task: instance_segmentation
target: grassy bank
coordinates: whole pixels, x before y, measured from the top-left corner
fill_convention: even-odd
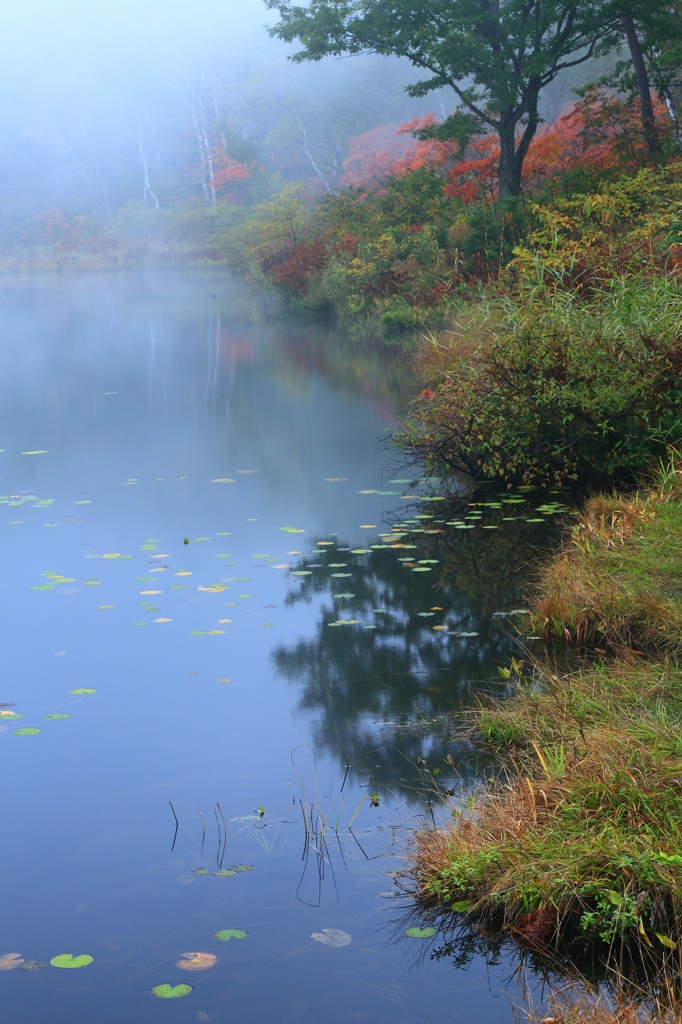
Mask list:
[[[633,950],[642,960],[673,958],[682,940],[682,669],[678,661],[682,638],[682,465],[678,459],[661,471],[654,487],[630,498],[593,498],[579,517],[563,549],[545,570],[535,614],[548,635],[564,635],[599,644],[603,660],[564,675],[545,666],[514,674],[515,696],[504,703],[486,702],[475,712],[473,728],[484,740],[497,746],[506,771],[498,782],[478,790],[472,807],[456,811],[450,827],[417,835],[414,875],[418,898],[426,904],[436,903],[513,934],[522,944],[545,948],[570,943]]]

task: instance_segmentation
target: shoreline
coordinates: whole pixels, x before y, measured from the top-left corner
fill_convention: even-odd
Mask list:
[[[413,849],[412,892],[420,906],[458,915],[463,922],[514,938],[523,947],[549,953],[592,949],[608,961],[627,955],[651,970],[670,966],[682,944],[682,668],[677,659],[682,646],[682,461],[674,452],[649,489],[630,496],[591,497],[556,555],[543,570],[533,611],[536,628],[547,637],[587,646],[594,660],[564,674],[546,659],[529,672],[516,661],[507,671],[515,693],[508,701],[486,700],[471,714],[472,733],[495,749],[504,772],[497,782],[482,785],[468,809],[455,808],[448,827],[417,831]]]

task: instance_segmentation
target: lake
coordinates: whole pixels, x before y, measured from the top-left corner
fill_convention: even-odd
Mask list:
[[[559,498],[539,507],[532,492],[446,500],[391,452],[387,433],[412,400],[415,384],[401,353],[351,342],[328,329],[285,322],[239,284],[215,272],[6,277],[0,283],[1,391],[0,524],[3,540],[4,677],[0,697],[1,810],[4,890],[0,968],[17,952],[25,964],[0,973],[3,1016],[17,1024],[225,1021],[332,1022],[512,1021],[514,956],[448,948],[443,937],[404,934],[421,923],[397,885],[414,827],[440,813],[443,790],[461,799],[492,766],[465,736],[461,714],[481,690],[500,689],[499,670],[517,650],[509,624],[523,622],[522,592]],[[180,997],[155,999],[152,989],[165,984]]]

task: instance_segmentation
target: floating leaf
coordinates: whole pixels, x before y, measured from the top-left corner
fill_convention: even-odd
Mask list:
[[[197,875],[206,875],[209,873],[207,868],[198,868],[197,869],[193,869],[192,873],[196,874]]]
[[[96,689],[90,688],[76,688],[78,689],[73,689],[68,692],[75,695],[92,694],[97,693]]]
[[[188,995],[192,990],[192,986],[185,984],[181,984],[174,986],[166,983],[152,988],[151,992],[155,997],[166,999],[177,998]]]
[[[33,455],[44,454],[48,452],[48,450],[34,450],[30,451],[24,451],[20,453],[23,455]]]
[[[227,484],[236,483],[235,479],[231,478],[217,478],[210,481],[212,483],[220,483]]]
[[[28,971],[34,971],[44,969],[48,964],[34,960],[25,960],[18,963],[18,969]]]
[[[451,910],[458,912],[465,912],[469,910],[474,904],[474,902],[469,900],[460,900],[462,901],[457,901],[451,904]]]
[[[78,968],[86,966],[92,963],[94,958],[90,955],[84,954],[75,957],[71,954],[61,954],[50,959],[50,964],[57,968]]]
[[[253,865],[249,864],[239,864],[231,866],[234,872],[248,872],[254,870]]]
[[[430,926],[425,928],[413,927],[409,928],[404,932],[407,937],[424,939],[432,936],[436,934],[436,929]]]
[[[311,939],[322,944],[336,948],[345,946],[351,943],[351,936],[346,932],[338,929],[330,928],[326,928],[318,932],[311,933]]]
[[[0,956],[0,971],[8,971],[17,968],[24,962],[23,959],[19,953],[8,953]]]
[[[198,971],[212,968],[217,962],[217,956],[211,953],[197,952],[186,952],[181,954],[181,958],[177,961],[176,966],[181,969],[188,971]]]
[[[72,716],[67,713],[52,713],[42,716],[46,720],[61,720],[68,719]]]
[[[212,872],[213,876],[218,877],[227,877],[234,876],[238,873],[232,869],[222,869],[216,872]]]
[[[233,939],[243,939],[247,937],[248,933],[245,931],[238,929],[224,929],[214,933],[214,938],[215,938],[221,941],[229,941]]]
[[[22,728],[14,731],[14,734],[19,736],[34,735],[42,732],[41,728],[26,727],[28,728]]]

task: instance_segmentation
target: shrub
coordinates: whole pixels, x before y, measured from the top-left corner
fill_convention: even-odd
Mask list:
[[[486,341],[468,358],[462,359],[434,386],[421,395],[396,440],[415,457],[440,470],[464,471],[479,479],[501,479],[508,483],[587,481],[634,477],[662,452],[666,442],[676,443],[682,435],[682,299],[673,278],[651,279],[628,277],[611,281],[586,301],[546,286],[518,288],[512,298],[497,299],[497,321],[491,324]]]

